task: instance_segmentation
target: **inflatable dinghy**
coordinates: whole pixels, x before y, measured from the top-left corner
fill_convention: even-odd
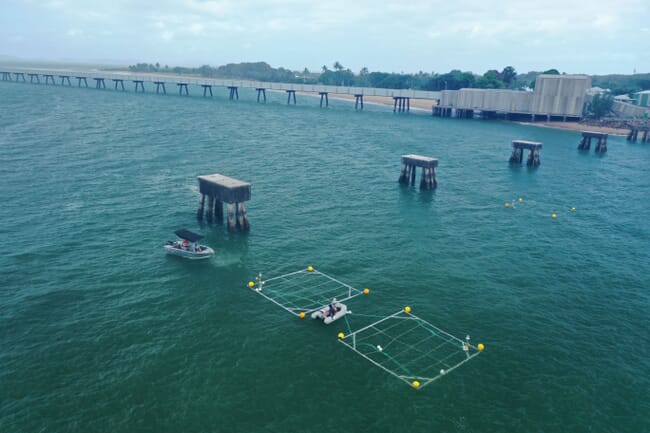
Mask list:
[[[344,316],[349,312],[346,305],[336,301],[333,305],[337,311],[332,317],[330,314],[330,309],[329,305],[324,307],[319,310],[315,311],[311,314],[311,319],[322,319],[325,324],[329,324],[335,321]]]

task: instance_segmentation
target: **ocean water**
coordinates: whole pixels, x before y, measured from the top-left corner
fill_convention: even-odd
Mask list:
[[[650,145],[609,136],[607,155],[577,152],[579,133],[506,123],[433,118],[426,113],[394,114],[391,107],[366,105],[364,112],[355,111],[353,102],[330,100],[330,109],[318,108],[318,99],[297,95],[298,105],[287,106],[285,94],[268,94],[268,104],[256,104],[254,91],[240,90],[240,101],[229,101],[223,88],[208,100],[194,87],[189,97],[0,82],[0,220],[4,248],[0,260],[0,432],[547,432],[650,432]],[[266,279],[309,265],[372,294],[354,309],[383,316],[410,305],[417,315],[461,338],[466,334],[487,347],[482,354],[424,389],[414,390],[335,341],[344,324],[325,325],[294,317],[244,287],[261,271]],[[196,175],[218,173],[252,182],[252,200],[246,204],[252,228],[248,233],[228,233],[224,226],[199,223],[195,218],[199,197]],[[192,262],[164,255],[162,245],[181,226],[203,233],[217,254],[210,261]],[[408,153],[438,157],[438,188],[432,192],[398,185],[401,155]],[[513,138],[544,142],[539,169],[507,165]]]

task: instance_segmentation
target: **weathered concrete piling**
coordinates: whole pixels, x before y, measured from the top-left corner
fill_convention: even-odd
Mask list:
[[[607,151],[607,140],[608,134],[604,133],[595,132],[589,131],[582,131],[582,137],[578,147],[579,150],[589,150],[591,145],[591,139],[594,138],[598,139],[595,149],[595,153],[603,153]]]
[[[422,176],[420,184],[420,189],[432,189],[436,188],[437,184],[435,177],[435,169],[438,165],[438,159],[424,156],[410,154],[401,156],[402,167],[402,171],[398,181],[402,184],[407,185],[414,185],[416,176],[416,167],[422,167]]]
[[[354,94],[355,98],[355,110],[358,109],[364,110],[363,109],[364,104],[363,101],[363,94]]]
[[[393,97],[394,101],[394,107],[393,112],[409,112],[410,110],[410,97],[399,96],[395,96]]]
[[[649,126],[631,126],[630,132],[627,136],[627,141],[636,142],[640,133],[642,133],[641,138],[641,142],[645,143],[646,142],[650,142],[650,138],[649,134],[650,128]]]
[[[203,216],[206,196],[208,197],[206,219],[210,224],[213,220],[213,216],[216,216],[216,221],[219,223],[223,222],[223,202],[227,203],[227,208],[228,230],[233,231],[237,228],[241,230],[248,230],[250,226],[244,202],[250,200],[251,196],[251,184],[219,174],[198,176],[200,195],[199,208],[197,214],[197,219],[202,220]]]
[[[527,148],[529,151],[529,155],[527,161],[527,166],[531,166],[535,167],[540,165],[540,150],[542,147],[542,143],[522,140],[513,140],[512,143],[513,151],[511,156],[509,160],[510,163],[516,163],[521,164],[523,159],[523,151]]]

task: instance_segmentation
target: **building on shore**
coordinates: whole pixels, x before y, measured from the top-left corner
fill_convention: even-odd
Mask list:
[[[435,114],[445,117],[472,117],[479,115],[483,118],[497,118],[501,117],[511,120],[579,120],[583,115],[587,92],[591,87],[591,77],[584,75],[548,75],[542,74],[537,77],[534,91],[507,90],[501,89],[466,89],[442,91],[439,105],[433,109]]]

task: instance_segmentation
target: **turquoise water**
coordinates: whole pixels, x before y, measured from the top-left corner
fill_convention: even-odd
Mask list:
[[[424,432],[650,432],[650,207],[650,146],[610,136],[607,155],[577,152],[578,133],[513,124],[433,118],[426,113],[396,114],[389,108],[368,105],[357,113],[352,102],[330,101],[330,109],[319,109],[317,100],[298,95],[298,106],[287,106],[285,94],[269,94],[269,104],[256,104],[254,91],[240,90],[240,101],[227,101],[227,90],[211,99],[141,94],[1,82],[0,87],[1,234],[5,244],[0,270],[0,432],[319,432],[323,431]],[[484,353],[421,391],[412,389],[335,341],[344,324],[328,326],[295,318],[244,287],[260,271],[268,278],[311,265],[353,286],[373,291],[354,308],[367,314],[388,315],[410,304],[416,314],[449,332],[487,345]],[[252,200],[247,203],[251,232],[230,234],[221,226],[199,225],[195,217],[199,197],[196,176],[216,172],[252,182]],[[164,255],[162,245],[180,226],[199,231],[218,252],[209,262],[191,262]],[[440,158],[435,192],[398,186],[401,154],[414,153]],[[508,167],[511,139],[542,141],[541,166],[536,170]],[[508,209],[504,204],[520,197],[525,200]]]

